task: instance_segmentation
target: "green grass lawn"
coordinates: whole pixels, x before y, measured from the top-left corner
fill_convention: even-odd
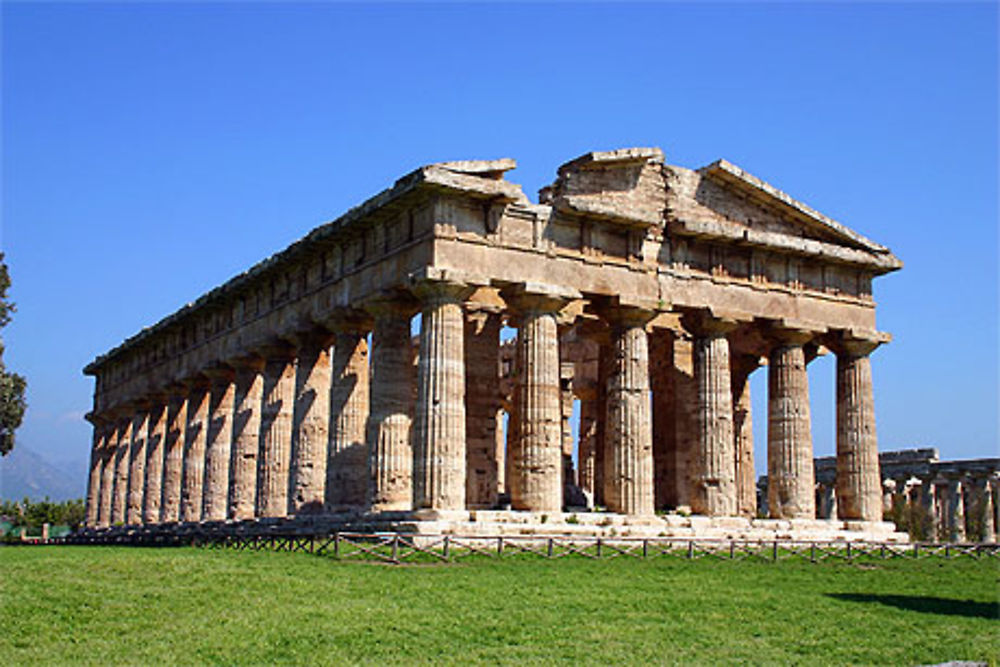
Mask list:
[[[954,660],[997,661],[1000,650],[997,561],[932,560],[848,563],[683,561],[674,559],[590,561],[578,557],[551,561],[524,557],[501,560],[476,559],[456,564],[399,566],[341,562],[307,554],[106,547],[0,547],[0,664],[107,663],[270,663],[517,662],[642,663],[923,664]]]

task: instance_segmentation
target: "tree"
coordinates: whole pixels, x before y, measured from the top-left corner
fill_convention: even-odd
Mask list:
[[[4,347],[2,338],[0,338],[0,456],[5,455],[11,451],[14,445],[14,433],[21,424],[26,407],[25,395],[26,380],[16,373],[8,372],[2,358]],[[8,301],[7,292],[11,283],[7,266],[4,260],[4,254],[0,251],[0,330],[10,322],[12,315],[15,311],[15,305]]]

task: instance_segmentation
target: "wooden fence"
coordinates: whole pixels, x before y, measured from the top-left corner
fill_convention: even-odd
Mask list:
[[[654,558],[777,561],[800,560],[807,562],[939,558],[946,559],[1000,559],[1000,545],[979,543],[878,543],[874,542],[773,540],[761,541],[709,539],[541,536],[473,536],[340,532],[324,534],[236,534],[137,532],[74,535],[49,541],[58,544],[110,544],[140,546],[196,546],[211,549],[300,552],[346,560],[374,561],[396,564],[427,562],[454,562],[469,558],[504,558],[525,557],[550,559],[569,558],[604,559],[625,558],[650,559]]]

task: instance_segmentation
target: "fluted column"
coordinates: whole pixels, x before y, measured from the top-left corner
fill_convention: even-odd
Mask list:
[[[602,420],[597,411],[596,389],[592,390],[580,397],[580,410],[578,456],[578,471],[579,485],[582,491],[589,496],[590,501],[593,502],[595,494],[596,475],[597,421]]]
[[[116,433],[113,423],[105,423],[105,443],[102,453],[102,476],[97,523],[98,527],[105,528],[111,525],[112,508],[115,478],[115,458],[117,446]]]
[[[466,420],[466,495],[465,500],[467,508],[492,508],[497,502],[500,472],[497,451],[498,420],[497,415],[501,407],[499,367],[499,353],[501,321],[499,313],[479,305],[465,316],[465,398]]]
[[[295,386],[295,350],[286,344],[276,344],[260,348],[265,360],[261,423],[261,457],[259,465],[257,515],[261,517],[286,517],[288,512],[289,502],[291,445],[293,421],[293,410]]]
[[[757,514],[756,475],[754,460],[754,448],[750,375],[759,365],[759,359],[753,355],[741,355],[732,362],[733,424],[735,447],[736,506],[738,515],[753,518]]]
[[[691,489],[690,503],[693,513],[711,516],[736,516],[737,510],[736,462],[729,342],[725,335],[737,325],[734,321],[698,313],[684,316],[684,325],[693,335],[694,378],[696,389],[695,440],[690,459]]]
[[[164,444],[164,462],[162,492],[161,521],[165,523],[172,523],[180,520],[184,457],[184,445],[186,438],[188,415],[187,387],[179,384],[171,386],[167,406],[167,427]]]
[[[333,352],[329,401],[329,441],[326,473],[325,504],[329,511],[364,507],[368,501],[369,457],[365,437],[366,425],[369,415],[369,353],[367,335],[372,326],[370,318],[363,313],[351,312],[335,317],[326,324],[336,334]]]
[[[610,511],[633,515],[649,515],[654,513],[654,484],[648,342],[644,327],[654,314],[650,309],[621,306],[607,309],[603,314],[611,329],[611,368],[607,383],[606,434],[607,439],[604,481],[604,500]]]
[[[982,492],[983,536],[983,542],[988,543],[996,543],[997,539],[997,535],[995,517],[995,508],[993,500],[995,480],[985,479],[982,485]]]
[[[93,425],[93,438],[90,461],[85,513],[85,525],[90,528],[96,527],[98,523],[104,462],[103,450],[106,442],[106,431],[102,420],[95,417],[89,417]]]
[[[880,476],[871,368],[869,354],[880,343],[872,341],[842,339],[836,343],[837,361],[837,476],[838,516],[842,519],[882,521]]]
[[[137,406],[137,410],[133,418],[131,433],[132,437],[129,455],[129,482],[126,523],[133,525],[142,524],[145,484],[146,447],[148,434],[149,403],[143,402]]]
[[[513,508],[519,510],[546,511],[561,511],[563,495],[562,474],[562,439],[560,393],[560,375],[557,315],[566,302],[565,298],[541,292],[536,293],[521,290],[504,296],[519,319],[516,372],[514,391],[515,415],[519,422],[516,431],[516,441],[507,449],[511,460],[508,483]]]
[[[128,499],[128,487],[130,467],[130,459],[132,420],[131,416],[118,419],[115,459],[115,467],[114,488],[112,502],[111,521],[112,525],[124,524],[126,520]]]
[[[933,478],[927,478],[922,480],[920,498],[920,502],[927,515],[929,526],[927,539],[935,542],[939,540],[941,521],[940,523],[939,503],[937,497],[936,485]]]
[[[227,518],[232,444],[234,397],[235,392],[233,368],[219,366],[205,371],[211,381],[208,414],[205,465],[205,478],[203,496],[203,521],[222,521]]]
[[[473,290],[463,283],[427,280],[416,283],[413,290],[421,303],[422,311],[419,356],[417,371],[417,391],[413,435],[413,502],[416,509],[424,508],[450,510],[465,509],[466,483],[466,442],[464,320],[462,302]]]
[[[414,377],[410,331],[410,320],[414,311],[414,305],[406,299],[387,297],[366,303],[366,308],[374,318],[372,340],[370,406],[366,440],[369,451],[369,499],[371,508],[376,511],[413,509],[412,475],[413,453],[411,442],[412,404]]]
[[[295,514],[321,513],[324,507],[329,434],[331,373],[330,345],[333,338],[326,330],[315,330],[298,336],[298,356],[296,366],[292,448],[292,481],[289,512]]]
[[[145,487],[143,511],[143,522],[147,524],[156,524],[161,522],[162,493],[167,422],[167,410],[165,397],[158,395],[150,407],[148,422],[147,457],[145,479]]]
[[[948,504],[947,508],[948,520],[948,539],[953,542],[963,542],[966,538],[965,515],[964,488],[962,481],[958,480],[950,480],[948,484]]]
[[[240,521],[255,517],[261,425],[261,418],[265,363],[262,357],[250,355],[229,362],[235,368],[234,389],[234,406],[231,449],[229,503],[229,518]]]
[[[185,432],[181,508],[181,520],[185,522],[198,522],[202,520],[203,499],[204,495],[205,460],[208,424],[210,391],[208,383],[201,377],[192,382],[188,395],[187,423]]]
[[[808,332],[784,329],[774,331],[778,342],[771,353],[768,375],[768,501],[770,516],[774,518],[815,518],[814,472],[807,371],[803,346],[813,335]]]

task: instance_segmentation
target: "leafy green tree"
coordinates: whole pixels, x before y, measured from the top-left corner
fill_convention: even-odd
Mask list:
[[[5,345],[0,337],[0,455],[5,455],[13,449],[15,431],[21,424],[26,407],[25,393],[26,381],[24,377],[6,370],[2,357]],[[7,266],[4,260],[4,254],[0,252],[0,329],[9,323],[16,306],[8,300],[7,292],[11,283]]]

